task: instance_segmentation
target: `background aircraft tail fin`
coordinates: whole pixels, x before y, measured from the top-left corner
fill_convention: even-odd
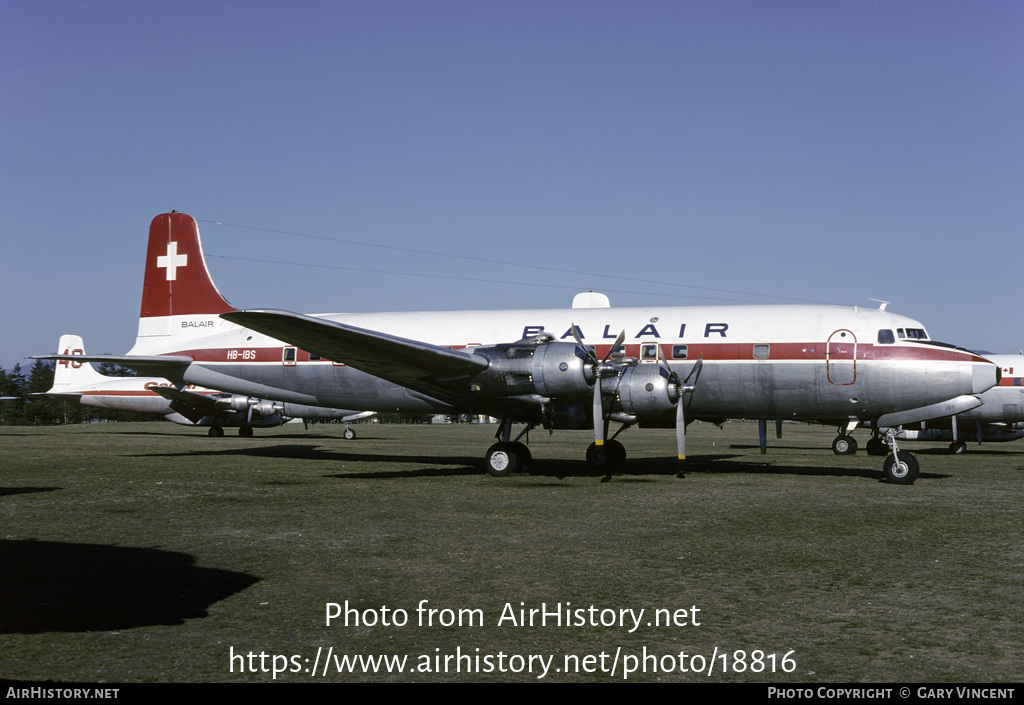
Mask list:
[[[92,367],[90,363],[68,360],[58,360],[55,365],[54,380],[51,392],[62,392],[84,387],[107,378]],[[79,335],[65,334],[60,337],[58,348],[58,353],[62,355],[85,355],[83,340]]]

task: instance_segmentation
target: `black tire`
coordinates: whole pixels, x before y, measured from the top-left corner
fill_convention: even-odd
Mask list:
[[[586,463],[593,469],[600,470],[613,468],[613,453],[608,442],[598,446],[595,442],[590,444],[586,452]]]
[[[492,445],[488,450],[485,456],[485,468],[491,477],[505,477],[520,470],[521,466],[521,458],[513,443],[498,442]]]
[[[833,440],[832,445],[833,452],[837,455],[851,455],[856,453],[858,446],[856,440],[852,436],[844,435],[839,435]]]
[[[612,468],[620,469],[625,466],[627,455],[626,451],[623,445],[615,439],[605,442],[608,450],[610,464]]]
[[[514,450],[520,458],[520,466],[518,472],[525,473],[529,473],[533,463],[532,453],[527,445],[521,442],[512,443]]]
[[[877,437],[873,437],[867,442],[866,447],[867,453],[872,456],[884,456],[888,454],[888,449],[884,441]]]
[[[356,432],[350,428],[346,428],[342,436],[347,440],[352,440],[356,438]]]
[[[251,438],[253,435],[253,431],[252,427],[246,426],[240,426],[238,432],[238,436],[245,438]]]
[[[915,457],[911,454],[907,452],[899,452],[899,462],[892,453],[886,459],[883,466],[883,477],[889,482],[894,484],[907,485],[913,484],[917,478],[919,473],[919,464]]]
[[[223,436],[224,434],[223,428],[218,426],[214,426],[209,429],[208,434],[210,437],[219,438]]]
[[[950,444],[949,449],[951,454],[957,455],[961,455],[966,453],[966,443],[963,441],[957,441]]]

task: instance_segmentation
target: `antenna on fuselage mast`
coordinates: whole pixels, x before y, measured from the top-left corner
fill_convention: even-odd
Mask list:
[[[868,299],[879,303],[879,310],[883,311],[886,310],[886,306],[891,302],[872,298]]]

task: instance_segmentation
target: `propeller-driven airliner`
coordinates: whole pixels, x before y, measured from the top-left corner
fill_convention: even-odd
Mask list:
[[[998,382],[998,367],[979,354],[931,340],[921,322],[874,308],[810,305],[760,305],[612,308],[604,295],[578,295],[571,309],[324,314],[308,315],[273,309],[238,310],[223,298],[212,281],[203,256],[197,223],[191,216],[176,211],[157,216],[151,223],[137,342],[127,356],[85,357],[81,360],[107,360],[171,380],[177,389],[197,385],[238,395],[295,404],[418,413],[483,414],[501,419],[495,441],[483,458],[488,473],[499,477],[530,467],[533,455],[524,440],[531,429],[591,429],[594,438],[585,455],[590,466],[613,469],[626,462],[626,451],[618,435],[631,426],[675,429],[677,458],[685,459],[686,423],[696,419],[718,422],[730,418],[780,418],[834,424],[873,422],[896,413],[922,419],[923,410],[960,396],[979,394]],[[915,457],[900,448],[891,432],[882,475],[892,483],[912,484],[920,471]]]

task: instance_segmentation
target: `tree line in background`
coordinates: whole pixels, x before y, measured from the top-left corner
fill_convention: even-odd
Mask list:
[[[160,417],[132,412],[117,411],[80,405],[75,398],[32,396],[50,390],[53,384],[55,366],[52,361],[35,360],[28,372],[18,363],[9,371],[0,366],[0,396],[19,398],[0,401],[0,425],[46,425],[79,423],[97,420],[120,421],[144,421],[159,420]],[[105,363],[98,366],[98,370],[103,374],[117,377],[134,376],[134,371],[113,364]]]

